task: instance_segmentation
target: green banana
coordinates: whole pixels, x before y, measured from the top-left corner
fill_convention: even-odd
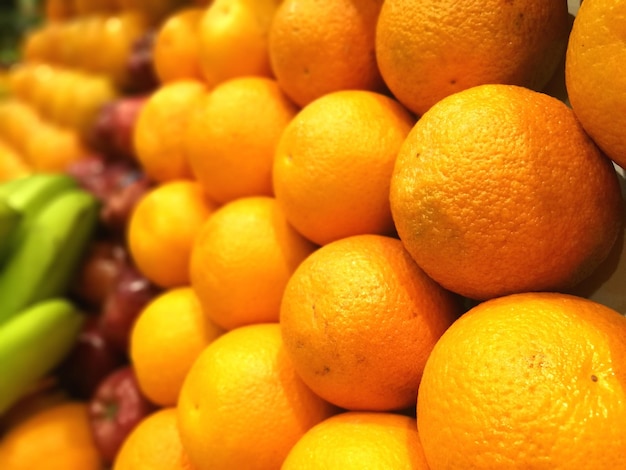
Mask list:
[[[4,199],[12,193],[16,191],[22,183],[26,181],[31,175],[25,175],[27,176],[22,176],[8,180],[4,181],[0,184],[0,198]]]
[[[22,218],[22,213],[10,206],[5,199],[0,199],[0,267],[8,257],[11,250],[11,245],[19,226]]]
[[[18,212],[22,213],[22,220],[13,238],[13,242],[22,238],[30,228],[31,221],[36,218],[38,213],[55,197],[66,190],[78,188],[78,183],[74,178],[67,174],[58,172],[59,173],[34,173],[8,182],[0,186],[0,194],[8,205]]]
[[[63,298],[53,298],[33,305],[0,326],[0,414],[4,413],[38,380],[54,369],[70,352],[82,327],[85,317],[72,302]]]
[[[61,192],[45,204],[29,222],[28,228],[14,244],[10,258],[6,261],[0,274],[0,325],[22,310],[35,303],[46,299],[66,295],[84,254],[94,234],[98,222],[100,203],[92,194],[79,188],[70,188]]]

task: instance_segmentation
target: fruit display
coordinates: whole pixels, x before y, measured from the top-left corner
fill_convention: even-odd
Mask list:
[[[305,469],[626,469],[626,173],[624,57],[625,0],[496,1],[410,0],[46,0],[38,4],[40,19],[21,36],[18,58],[0,72],[0,469],[104,470]]]

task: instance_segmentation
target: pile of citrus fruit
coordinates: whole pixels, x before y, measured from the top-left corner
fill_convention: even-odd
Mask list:
[[[131,333],[130,356],[140,387],[158,409],[135,427],[118,453],[112,469],[585,469],[626,468],[626,292],[622,283],[615,302],[597,300],[592,294],[620,277],[625,211],[620,184],[626,159],[625,0],[613,0],[556,1],[317,0],[221,0],[181,3],[169,11],[162,1],[146,2],[162,13],[152,51],[159,87],[148,97],[134,125],[133,142],[138,163],[155,185],[134,208],[126,234],[132,258],[144,275],[164,290],[140,314]]]

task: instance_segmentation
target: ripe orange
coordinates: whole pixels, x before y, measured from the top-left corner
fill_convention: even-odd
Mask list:
[[[424,455],[414,418],[391,413],[365,412],[344,412],[328,418],[307,431],[292,448],[284,462],[280,470],[316,470],[320,469],[355,470],[368,469],[421,470],[429,470]]]
[[[195,468],[190,462],[186,451],[181,443],[177,420],[177,409],[173,407],[165,407],[149,415],[137,424],[125,440],[116,457],[112,470],[191,470]]]
[[[130,343],[130,356],[140,388],[149,400],[161,406],[175,406],[179,392],[185,377],[194,361],[203,349],[224,331],[213,324],[204,313],[194,291],[188,286],[169,289],[156,297],[141,311],[132,328]]]
[[[270,28],[268,48],[271,66],[279,84],[288,96],[300,106],[304,106],[315,99],[331,92],[348,89],[358,89],[381,91],[385,88],[376,62],[375,51],[375,31],[382,0],[355,1],[347,0],[337,0],[330,2],[320,2],[313,0],[284,0],[277,9]]]
[[[0,469],[5,470],[30,470],[38,468],[44,465],[47,470],[101,470],[102,466],[99,454],[92,437],[86,404],[82,402],[65,402],[46,407],[30,416],[9,430],[2,438],[0,442]]]
[[[622,166],[626,166],[626,136],[624,132],[626,125],[626,77],[622,71],[622,65],[626,60],[626,48],[623,31],[623,19],[626,14],[626,3],[612,0],[586,0],[581,5],[576,16],[568,44],[566,60],[566,83],[571,105],[585,129],[599,146],[615,161]]]
[[[131,213],[128,225],[127,240],[128,248],[134,262],[140,271],[150,280],[159,286],[167,288],[189,284],[189,264],[193,245],[198,232],[211,213],[217,209],[217,205],[208,199],[201,185],[195,180],[173,180],[154,187],[139,200]]]
[[[569,28],[567,1],[553,1],[535,0],[522,2],[494,0],[472,0],[461,2],[454,0],[437,1],[429,0],[385,0],[379,15],[376,34],[376,55],[381,73],[387,85],[396,98],[419,116],[442,98],[461,90],[485,83],[502,83],[520,85],[540,90],[550,79],[567,44]]]
[[[553,293],[524,293],[507,296],[482,303],[465,314],[444,333],[428,358],[417,401],[417,418],[420,437],[431,470],[454,468],[552,469],[557,468],[579,469],[626,468],[626,436],[623,431],[626,420],[626,318],[605,306],[577,297]]]
[[[250,75],[272,77],[268,49],[268,31],[277,6],[282,0],[215,0],[205,8],[205,13],[199,22],[199,53],[204,79],[211,87],[231,78]]]
[[[301,381],[283,347],[279,324],[272,323],[244,326],[227,332],[210,344],[197,359],[185,380],[178,405],[179,425],[182,442],[192,462],[198,469],[225,470],[245,468],[251,470],[278,469],[292,446],[311,427],[336,412],[335,408],[318,397]]]
[[[483,85],[459,92],[442,100],[425,113],[412,129],[399,153],[391,182],[390,198],[392,212],[400,238],[417,263],[434,279],[448,289],[474,299],[484,299],[516,292],[543,290],[565,290],[588,276],[608,254],[621,228],[623,205],[615,169],[583,130],[572,111],[564,103],[550,96],[512,85]]]
[[[206,314],[214,323],[228,330],[247,324],[278,321],[281,298],[287,281],[300,262],[316,248],[289,225],[274,198],[260,196],[234,200],[217,209],[207,220],[200,230],[192,250],[190,265],[191,284],[195,291]]]
[[[221,82],[203,100],[192,117],[185,138],[187,155],[194,175],[202,183],[210,197],[221,203],[241,197],[265,195],[272,196],[272,164],[277,143],[284,129],[296,113],[298,109],[282,92],[275,80],[264,77],[239,77]]]
[[[360,235],[346,238],[323,246],[304,260],[291,277],[285,289],[280,310],[280,324],[286,350],[303,380],[312,390],[331,403],[350,410],[389,410],[406,408],[414,403],[426,359],[438,338],[460,313],[458,299],[431,280],[414,262],[399,240],[378,235]]]
[[[203,80],[199,56],[198,26],[205,8],[197,7],[188,7],[176,12],[166,19],[157,32],[153,48],[153,60],[155,72],[161,84],[183,79]]]
[[[183,149],[184,133],[187,127],[192,108],[205,93],[206,89],[205,85],[201,82],[193,80],[182,80],[162,85],[152,93],[144,104],[137,118],[133,135],[133,141],[138,161],[147,176],[158,183],[178,179],[191,178],[192,174],[188,161]]]
[[[278,143],[273,168],[273,181],[275,196],[291,224],[307,238],[320,245],[348,236],[365,233],[392,234],[394,230],[389,204],[389,183],[395,160],[400,147],[414,123],[412,115],[396,101],[383,95],[369,91],[347,90],[328,94],[314,101],[301,110],[286,127]]]

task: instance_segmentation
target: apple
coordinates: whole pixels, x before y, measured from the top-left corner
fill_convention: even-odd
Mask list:
[[[133,132],[136,120],[148,96],[140,95],[121,97],[106,104],[99,110],[91,135],[92,146],[108,158],[112,160],[124,159],[129,160],[136,160],[136,156],[133,143]]]
[[[93,153],[71,163],[66,169],[66,173],[75,178],[80,186],[94,195],[102,201],[106,201],[111,194],[119,188],[124,186],[135,180],[141,176],[141,172],[137,165],[133,162],[125,160],[121,161],[109,161],[105,156],[100,153]]]
[[[99,312],[102,308],[106,298],[112,289],[127,258],[126,247],[120,242],[116,242],[108,238],[100,238],[92,241],[78,270],[70,294],[87,309]]]
[[[103,460],[107,465],[112,463],[125,439],[138,423],[157,409],[143,394],[140,389],[134,371],[131,366],[122,366],[109,374],[102,380],[88,403],[89,420],[94,440]]]
[[[145,306],[163,290],[161,289],[145,277],[132,262],[127,262],[122,269],[113,289],[109,294],[99,315],[100,326],[106,338],[124,353],[128,353],[130,336],[134,322]]]
[[[120,367],[128,363],[127,357],[116,347],[108,341],[99,326],[98,319],[96,315],[89,315],[72,349],[69,354],[56,370],[56,376],[62,388],[68,392],[71,396],[81,400],[90,398],[103,379],[109,374]]]
[[[153,52],[153,48],[158,29],[152,29],[145,33],[135,41],[128,56],[126,65],[128,80],[128,85],[125,94],[128,95],[146,93],[153,91],[160,85],[154,69]]]
[[[126,235],[126,230],[133,210],[138,201],[153,187],[153,183],[146,177],[138,174],[137,178],[111,192],[108,198],[104,202],[100,216],[102,224],[109,230],[111,234],[122,241]]]

